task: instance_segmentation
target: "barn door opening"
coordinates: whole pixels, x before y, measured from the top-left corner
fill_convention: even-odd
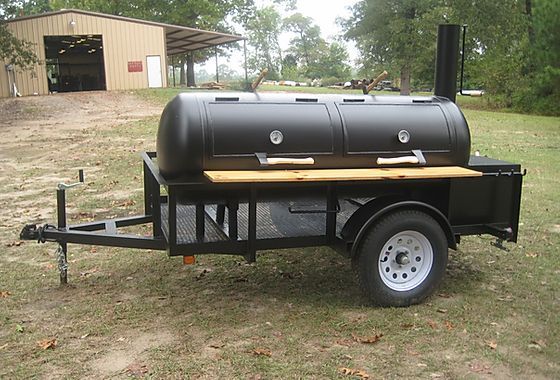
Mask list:
[[[49,92],[63,92],[97,90],[106,90],[106,84],[103,51],[103,41],[101,35],[70,35],[66,36],[44,36],[46,63],[46,70]]]
[[[161,60],[161,56],[146,56],[147,62],[148,84],[148,87],[153,88],[162,88],[162,79]]]

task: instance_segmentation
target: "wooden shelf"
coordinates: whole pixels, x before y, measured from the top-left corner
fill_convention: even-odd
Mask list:
[[[481,172],[457,166],[448,166],[444,167],[426,167],[404,168],[383,168],[361,169],[316,169],[294,170],[258,170],[254,171],[250,170],[238,171],[204,171],[206,177],[215,183],[280,182],[311,182],[334,181],[363,181],[386,180],[424,179],[445,178],[472,177],[482,176]]]

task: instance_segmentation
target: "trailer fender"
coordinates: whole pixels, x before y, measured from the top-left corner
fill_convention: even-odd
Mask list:
[[[433,217],[440,225],[447,238],[449,248],[457,250],[457,243],[452,228],[448,220],[442,212],[433,206],[423,202],[417,201],[395,201],[393,197],[387,197],[389,198],[375,199],[367,203],[355,212],[346,223],[342,230],[342,236],[348,240],[353,240],[350,257],[354,257],[358,247],[362,239],[371,225],[388,213],[404,209],[421,211]]]

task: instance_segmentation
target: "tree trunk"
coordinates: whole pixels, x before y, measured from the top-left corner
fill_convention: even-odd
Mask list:
[[[189,87],[194,86],[192,87],[196,86],[195,80],[194,67],[194,60],[193,53],[188,53],[187,56],[187,74],[186,72],[187,80],[187,86]]]
[[[406,96],[410,95],[410,69],[408,66],[404,66],[401,68],[400,79],[400,95],[406,95]]]
[[[180,86],[184,86],[186,82],[185,81],[185,62],[182,60],[180,60],[180,73],[179,78],[180,76],[179,82]]]

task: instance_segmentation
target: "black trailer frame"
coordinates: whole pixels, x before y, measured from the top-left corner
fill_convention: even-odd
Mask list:
[[[254,262],[258,250],[320,246],[328,246],[348,257],[355,255],[356,248],[370,225],[385,214],[402,209],[421,210],[436,219],[445,233],[450,248],[455,249],[462,235],[489,234],[497,237],[497,246],[502,247],[502,241],[517,241],[522,181],[523,173],[518,165],[483,157],[472,156],[468,168],[482,172],[482,176],[466,178],[406,179],[375,181],[346,181],[219,184],[202,177],[168,181],[162,177],[156,164],[156,152],[142,152],[144,184],[144,215],[105,220],[67,226],[66,213],[66,185],[57,188],[57,225],[26,225],[21,234],[21,239],[35,239],[41,242],[52,241],[60,243],[57,253],[61,283],[67,283],[67,243],[159,250],[167,250],[169,256],[188,256],[213,253],[241,255],[249,262]],[[119,233],[118,228],[151,223],[152,236],[143,236]]]

